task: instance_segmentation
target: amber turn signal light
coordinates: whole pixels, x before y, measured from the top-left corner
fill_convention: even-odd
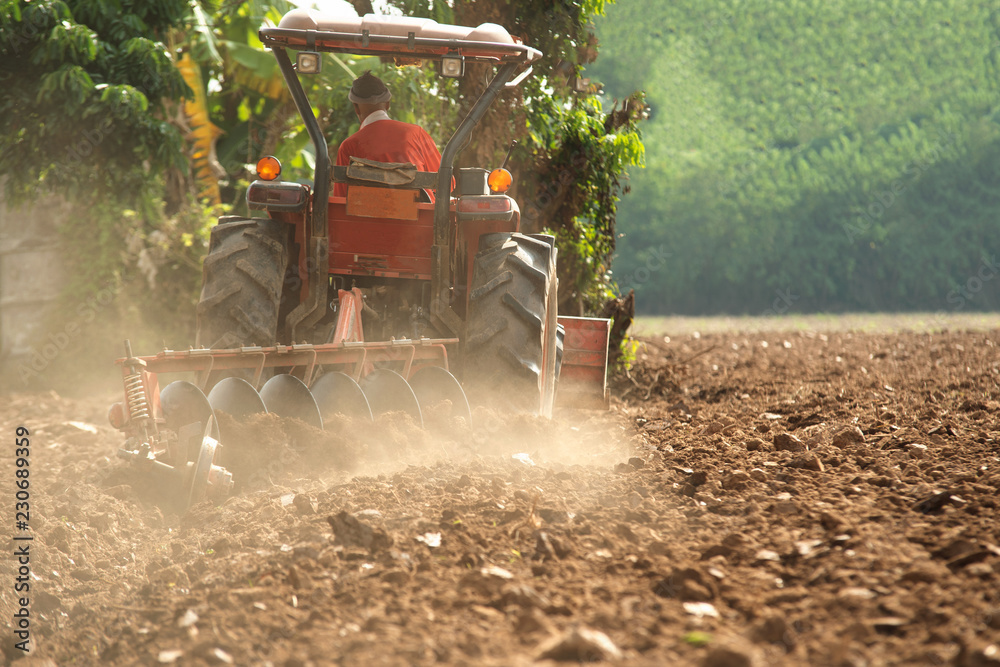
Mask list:
[[[260,159],[256,165],[256,169],[258,177],[263,180],[270,181],[277,179],[281,172],[281,165],[278,159],[272,156],[267,156]]]
[[[493,170],[488,177],[488,184],[491,191],[498,193],[506,192],[510,187],[512,183],[512,176],[510,172],[503,168],[499,168]]]

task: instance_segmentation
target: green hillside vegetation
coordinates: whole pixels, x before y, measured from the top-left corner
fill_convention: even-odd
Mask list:
[[[640,88],[646,91],[652,117],[643,126],[647,168],[632,171],[632,192],[620,204],[615,278],[623,291],[634,287],[641,312],[685,314],[917,309],[947,311],[1000,308],[1000,267],[992,260],[1000,245],[1000,12],[978,2],[955,0],[871,3],[867,0],[723,0],[709,5],[695,0],[654,3],[620,0],[597,25],[602,55],[587,73],[604,84],[606,97],[619,99]]]

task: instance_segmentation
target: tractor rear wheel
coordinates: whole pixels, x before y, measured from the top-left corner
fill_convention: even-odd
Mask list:
[[[278,313],[288,257],[287,241],[288,227],[282,223],[264,218],[250,219],[227,215],[212,229],[209,250],[203,265],[203,287],[197,309],[197,345],[214,349],[237,348],[243,346],[269,346],[275,344],[278,324]],[[208,388],[224,376],[212,374]]]
[[[474,400],[480,403],[502,404],[513,410],[528,410],[547,417],[551,416],[556,380],[557,308],[556,250],[550,237],[533,237],[517,233],[488,234],[481,238],[480,252],[475,256],[472,283],[470,287],[467,336],[464,347],[464,376]]]

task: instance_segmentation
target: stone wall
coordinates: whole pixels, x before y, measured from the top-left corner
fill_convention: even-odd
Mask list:
[[[56,197],[47,197],[30,206],[9,207],[6,202],[0,185],[0,377],[2,390],[16,390],[28,386],[27,375],[17,371],[31,364],[32,357],[42,353],[46,344],[46,327],[55,307],[65,279],[63,252],[59,240],[58,227],[70,214],[67,205]]]

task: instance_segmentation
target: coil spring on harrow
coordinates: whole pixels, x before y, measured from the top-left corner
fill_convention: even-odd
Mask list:
[[[136,372],[125,377],[124,382],[127,404],[131,421],[136,421],[149,418],[149,406],[141,372]]]

